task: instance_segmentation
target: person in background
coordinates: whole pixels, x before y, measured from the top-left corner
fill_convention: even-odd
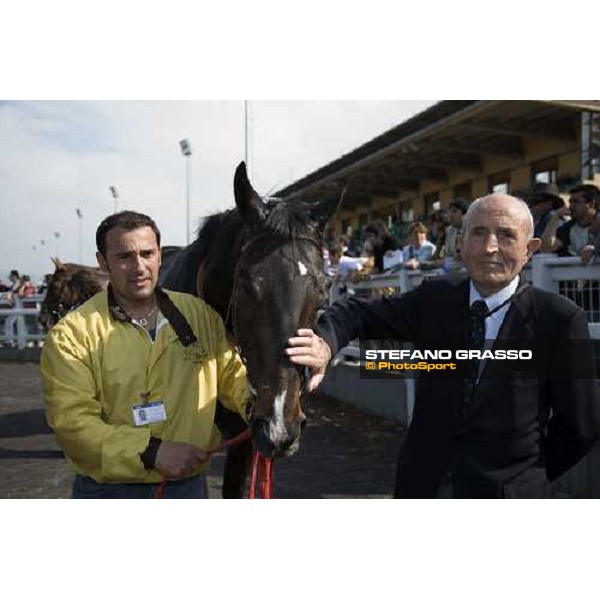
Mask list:
[[[21,298],[26,298],[35,294],[36,290],[33,284],[29,275],[23,275],[22,281],[17,291],[17,295]]]
[[[528,194],[523,197],[530,207],[534,221],[534,236],[541,239],[555,211],[562,209],[565,205],[564,200],[560,197],[557,186],[551,183],[536,183]]]
[[[18,270],[12,269],[9,275],[9,289],[5,299],[6,304],[10,307],[17,309],[22,308],[22,301],[18,293],[22,283]],[[5,343],[10,346],[16,346],[17,329],[24,326],[25,321],[22,315],[17,315],[11,314],[6,317],[4,327]]]
[[[467,211],[469,205],[465,200],[457,199],[450,204],[449,209],[449,214],[450,224],[446,233],[446,255],[456,261],[460,261],[459,235],[461,234],[463,218]]]
[[[388,251],[392,251],[398,249],[398,245],[396,241],[388,232],[387,228],[384,222],[380,220],[376,220],[366,226],[365,231],[366,242],[372,250],[374,261],[374,271],[380,273],[384,271],[383,257]]]
[[[560,208],[551,215],[542,237],[542,252],[554,252],[561,256],[581,256],[583,261],[588,254],[593,252],[593,242],[600,226],[595,220],[600,204],[600,190],[595,185],[585,184],[572,188],[569,192],[569,206]],[[570,214],[571,220],[561,224],[561,220]]]
[[[422,222],[416,222],[411,227],[409,233],[410,244],[403,248],[403,263],[406,269],[418,269],[421,262],[427,262],[431,259],[435,250],[434,244],[427,240],[427,228]]]

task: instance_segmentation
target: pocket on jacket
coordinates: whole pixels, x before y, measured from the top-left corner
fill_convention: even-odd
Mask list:
[[[539,401],[539,386],[537,378],[534,378],[531,373],[525,373],[515,372],[511,373],[510,382],[511,395],[510,406],[512,425],[519,431],[529,430],[538,422],[540,406]]]

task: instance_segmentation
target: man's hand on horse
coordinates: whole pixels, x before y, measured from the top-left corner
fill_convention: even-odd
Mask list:
[[[157,452],[154,468],[162,474],[165,478],[173,480],[181,479],[192,475],[200,465],[208,459],[208,454],[197,447],[187,443],[162,441]]]
[[[331,349],[324,339],[318,336],[310,329],[299,329],[297,332],[297,337],[293,337],[288,340],[289,346],[286,350],[286,353],[292,363],[310,368],[312,373],[308,383],[308,391],[312,393],[319,385],[324,377],[327,365],[331,359]]]

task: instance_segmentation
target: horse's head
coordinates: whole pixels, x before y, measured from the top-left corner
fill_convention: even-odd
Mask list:
[[[312,204],[288,200],[262,200],[254,190],[248,180],[244,163],[236,171],[234,182],[235,199],[240,214],[245,224],[244,242],[235,272],[230,314],[235,338],[246,364],[249,382],[255,401],[251,423],[253,442],[264,456],[270,456],[293,453],[297,447],[304,416],[301,411],[300,398],[305,380],[305,373],[289,361],[284,353],[288,340],[300,328],[314,327],[318,307],[326,298],[326,279],[323,273],[321,246],[323,227],[338,205],[337,199],[326,203]]]
[[[68,312],[106,287],[108,280],[106,273],[97,268],[65,263],[57,259],[53,259],[55,266],[55,271],[48,285],[45,297],[40,309],[39,320],[46,332]]]

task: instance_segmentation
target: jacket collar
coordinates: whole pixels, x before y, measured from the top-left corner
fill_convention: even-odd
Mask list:
[[[169,322],[183,346],[188,346],[196,342],[197,339],[185,317],[173,302],[166,292],[160,286],[156,286],[155,293],[159,309],[164,316]],[[120,304],[117,301],[111,284],[109,283],[107,291],[108,306],[109,314],[116,321],[132,323],[131,319]]]

